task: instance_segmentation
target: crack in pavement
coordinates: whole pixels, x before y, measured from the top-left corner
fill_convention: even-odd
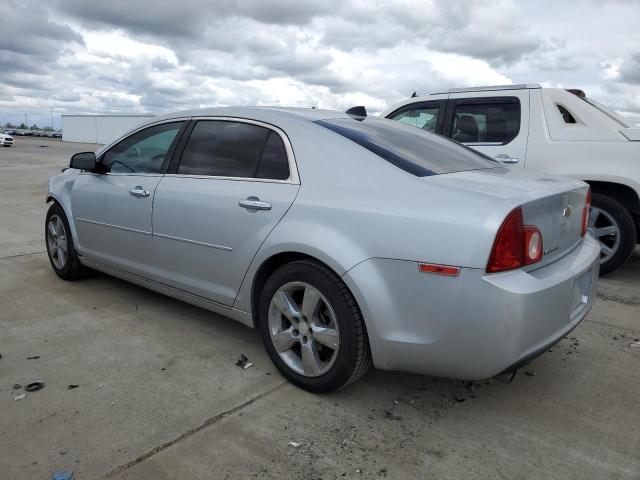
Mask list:
[[[136,458],[126,463],[116,467],[101,477],[100,480],[112,478],[130,468],[146,460],[183,440],[188,438],[204,429],[233,414],[270,395],[290,383],[284,380],[283,382],[260,394],[232,408],[210,418],[200,425],[188,430],[169,441],[155,447]]]
[[[46,253],[46,250],[42,251],[39,251],[21,254],[11,255],[3,257],[0,257],[0,261],[1,260],[16,258],[24,256],[35,255],[39,254]]]
[[[628,299],[621,297],[613,295],[598,293],[597,297],[605,301],[612,301],[623,304],[628,305],[635,306],[640,305],[640,299]]]

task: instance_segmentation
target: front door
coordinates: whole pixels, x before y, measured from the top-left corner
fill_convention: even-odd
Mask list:
[[[500,91],[492,92],[492,97],[478,97],[476,92],[452,93],[447,104],[447,109],[445,117],[444,135],[449,137],[501,162],[513,167],[524,168],[526,156],[529,124],[528,116],[529,106],[529,90],[522,91]]]
[[[99,157],[97,172],[82,172],[74,182],[71,198],[74,219],[78,240],[77,251],[88,258],[135,273],[144,273],[153,262],[152,213],[154,193],[168,163],[172,148],[184,122],[173,122],[150,127],[134,133],[117,144]]]
[[[299,189],[299,183],[291,149],[285,136],[272,127],[254,122],[235,120],[211,119],[197,121],[194,125],[180,157],[157,187],[153,210],[154,241],[158,270],[155,280],[226,305],[232,305],[247,270],[259,247],[290,207]]]

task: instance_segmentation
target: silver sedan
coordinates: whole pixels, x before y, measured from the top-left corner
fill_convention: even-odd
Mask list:
[[[370,117],[358,109],[350,114],[318,110],[265,108],[215,108],[156,117],[98,151],[75,154],[69,169],[49,180],[45,234],[52,268],[64,280],[80,279],[93,268],[227,316],[260,330],[266,349],[280,372],[295,384],[317,393],[338,389],[360,378],[371,366],[467,380],[481,379],[517,369],[574,329],[590,310],[598,271],[599,245],[586,233],[590,198],[588,186],[579,181],[515,172],[452,141],[392,121]]]

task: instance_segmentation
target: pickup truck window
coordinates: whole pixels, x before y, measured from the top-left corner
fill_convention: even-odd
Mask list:
[[[474,101],[468,103],[461,101],[456,102],[453,114],[451,135],[454,140],[467,144],[484,144],[503,145],[508,143],[518,135],[520,127],[521,108],[517,98],[506,97],[502,100],[482,103],[480,99],[471,99]]]
[[[391,119],[434,133],[437,125],[440,108],[436,106],[432,107],[420,107],[412,109],[403,110],[389,117]]]
[[[570,124],[574,124],[577,122],[576,121],[572,114],[563,106],[559,104],[556,104],[557,107],[565,123]]]

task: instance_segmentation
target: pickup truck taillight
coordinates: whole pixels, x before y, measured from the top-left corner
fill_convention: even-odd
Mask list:
[[[587,193],[582,215],[582,233],[581,231],[582,236],[585,236],[587,232],[589,216],[591,204],[591,189],[589,186]]]
[[[543,253],[543,241],[541,233],[536,226],[524,225],[522,209],[518,207],[507,216],[500,228],[496,237],[486,270],[487,272],[492,273],[516,269],[526,265],[534,264],[542,259]]]

